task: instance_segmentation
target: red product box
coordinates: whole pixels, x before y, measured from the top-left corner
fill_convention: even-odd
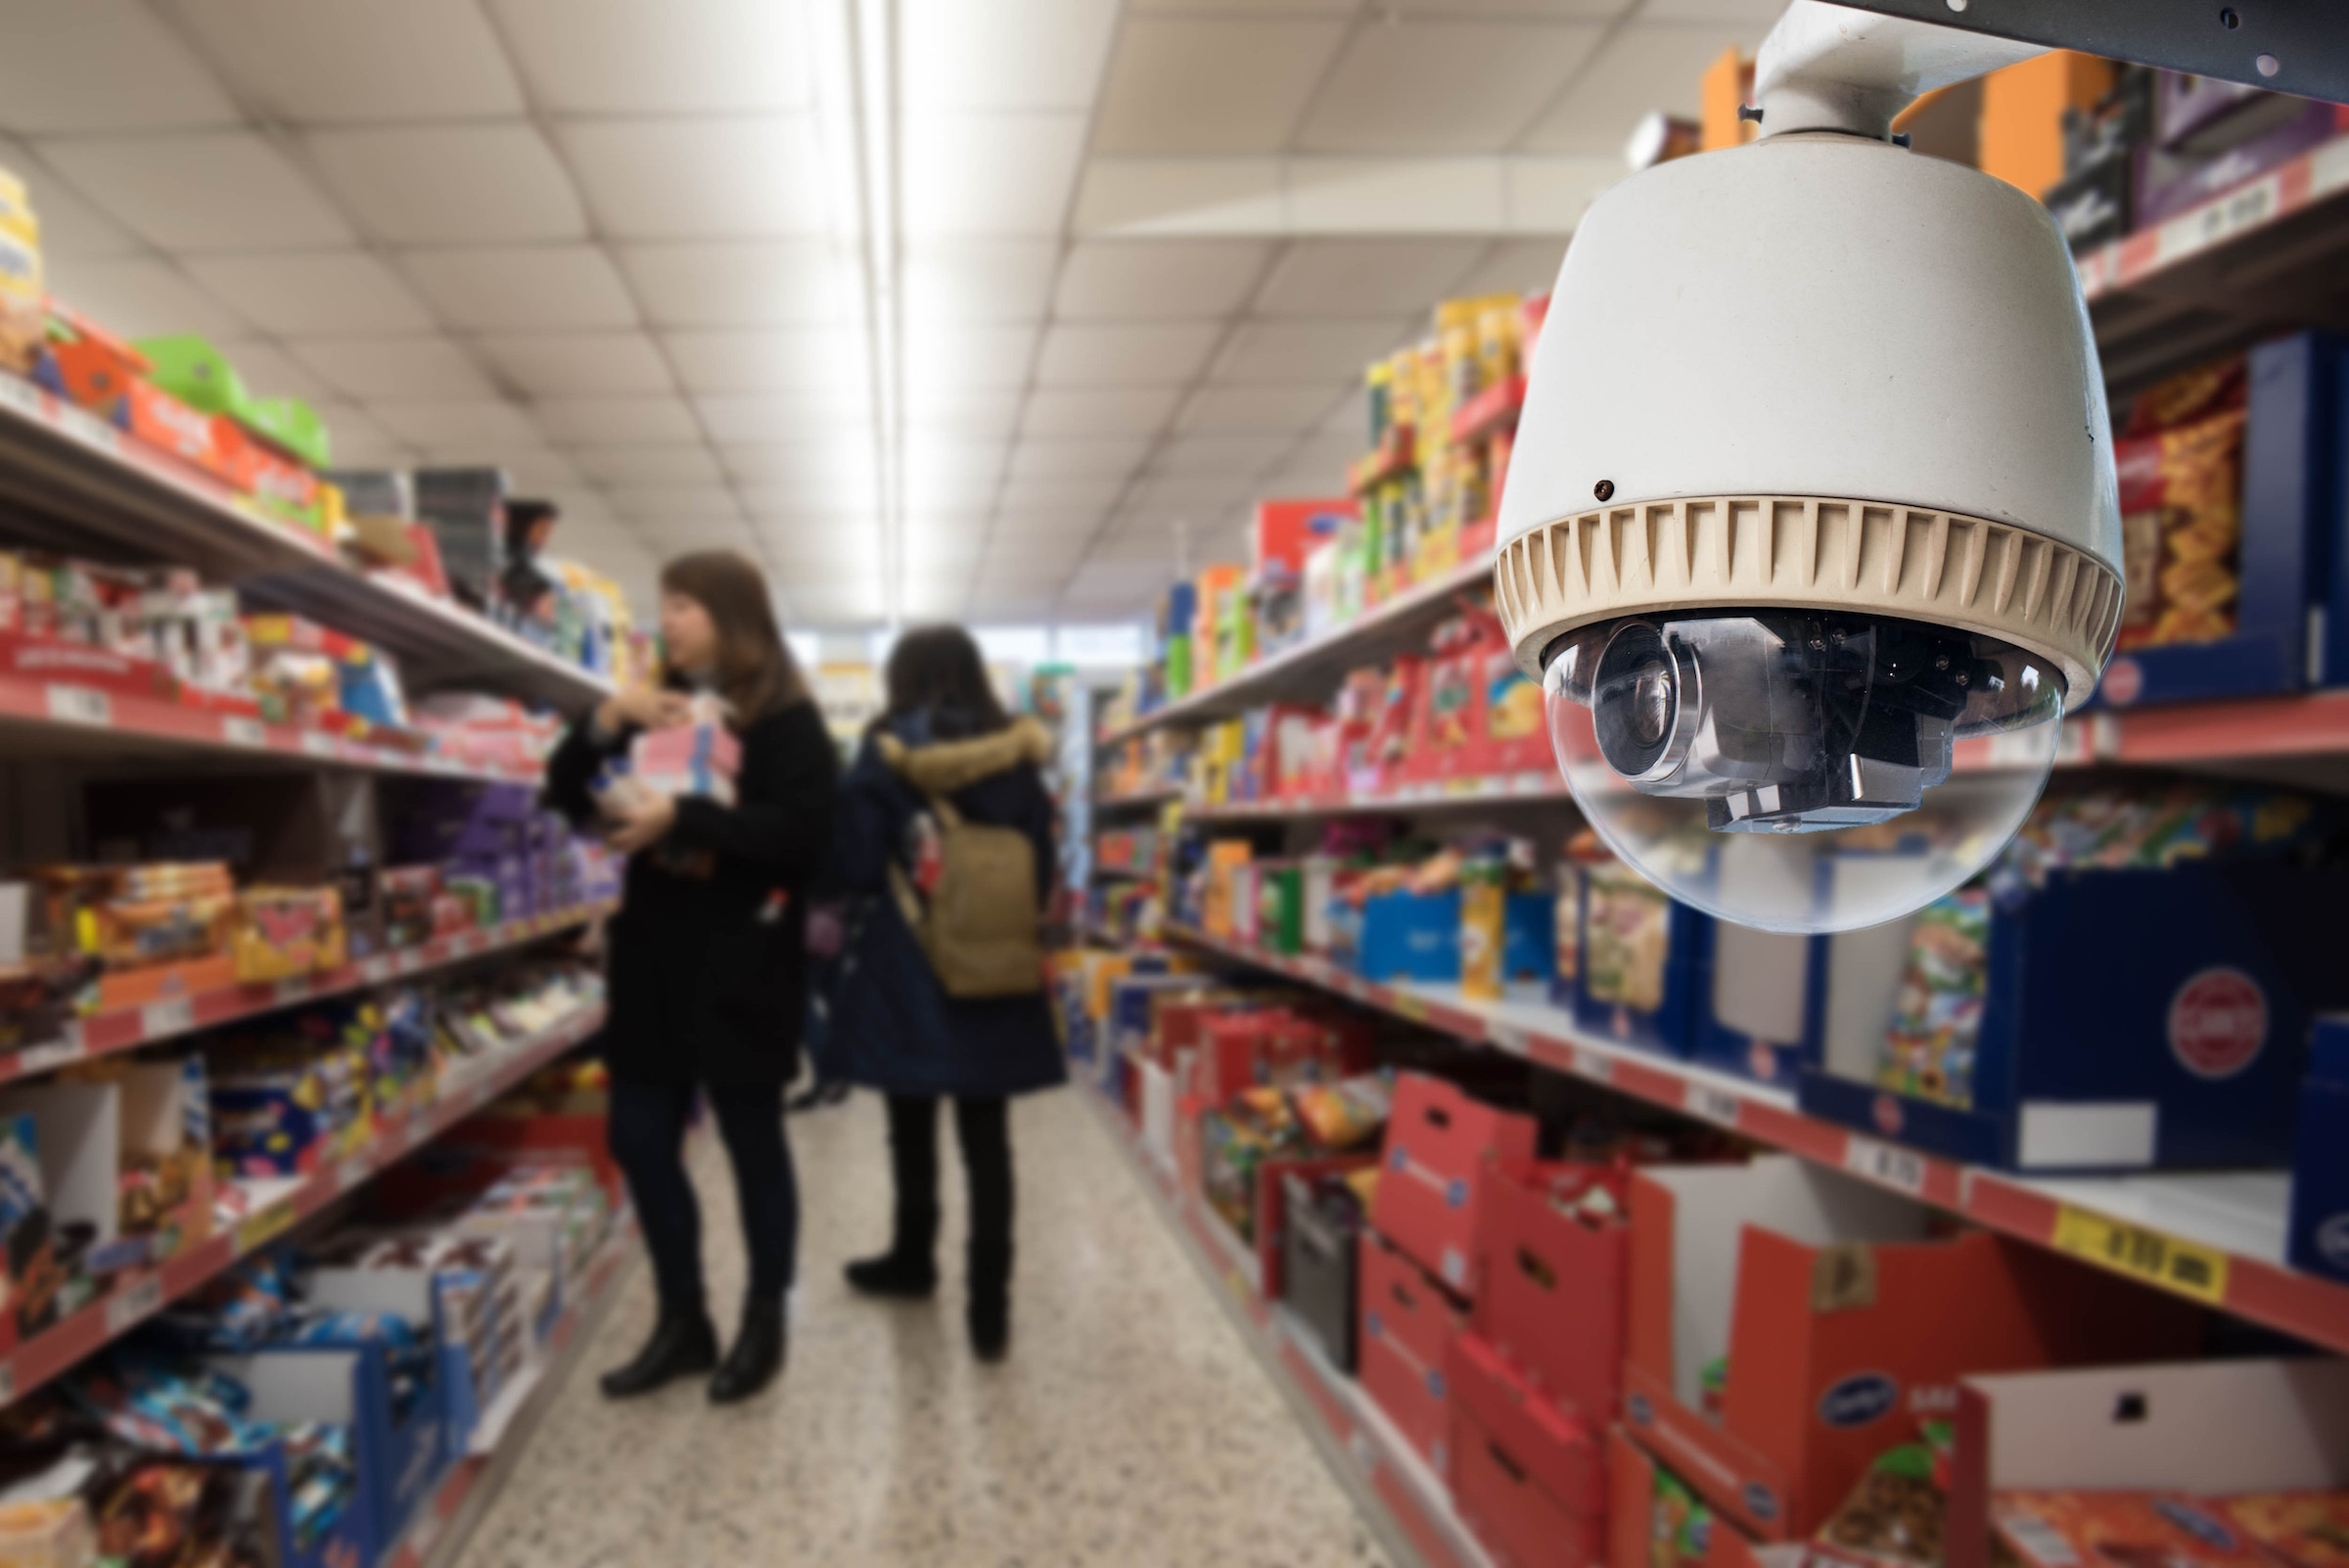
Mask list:
[[[1603,1512],[1576,1513],[1563,1506],[1513,1443],[1484,1424],[1480,1413],[1465,1408],[1463,1388],[1455,1381],[1450,1481],[1454,1508],[1497,1568],[1589,1568],[1605,1561],[1608,1539]],[[1598,1472],[1596,1441],[1585,1432],[1581,1440],[1589,1456],[1589,1471],[1595,1481]],[[1473,1342],[1465,1335],[1455,1344],[1454,1366],[1459,1365],[1458,1347]]]
[[[1452,1340],[1447,1363],[1455,1420],[1473,1421],[1487,1441],[1507,1454],[1506,1468],[1517,1471],[1556,1509],[1578,1519],[1595,1521],[1603,1517],[1607,1501],[1602,1459],[1602,1424],[1594,1423],[1528,1380],[1525,1371],[1471,1329]],[[1462,1452],[1465,1443],[1454,1442],[1455,1456]]]
[[[71,640],[11,631],[0,631],[0,676],[98,688],[126,695],[171,701],[179,697],[181,687],[166,668],[159,664]]]
[[[1474,1298],[1481,1193],[1489,1184],[1493,1160],[1531,1161],[1538,1130],[1532,1117],[1481,1104],[1450,1082],[1417,1074],[1403,1074],[1398,1081],[1386,1137],[1382,1175],[1373,1201],[1370,1223],[1463,1297]]]
[[[1612,1183],[1613,1173],[1600,1165],[1497,1161],[1484,1194],[1479,1225],[1480,1290],[1476,1305],[1477,1330],[1545,1392],[1563,1399],[1593,1421],[1613,1420],[1620,1405],[1630,1245],[1629,1226],[1624,1218],[1594,1219],[1568,1212],[1562,1205],[1595,1185]]]
[[[1618,1426],[1608,1432],[1607,1473],[1610,1500],[1606,1529],[1608,1568],[1759,1568],[1760,1560],[1750,1540],[1724,1519],[1708,1517],[1692,1525],[1685,1501],[1676,1496],[1668,1501],[1655,1485],[1661,1466]],[[1692,1544],[1683,1542],[1690,1534],[1698,1539]]]
[[[2349,1360],[2297,1359],[2196,1360],[2165,1364],[2025,1371],[1967,1377],[1958,1386],[1945,1533],[1947,1568],[1991,1568],[1994,1535],[2003,1534],[2030,1568],[2068,1549],[2079,1563],[2130,1562],[2209,1563],[2268,1553],[2270,1562],[2313,1568],[2349,1559],[2333,1535],[2349,1510]]]
[[[1880,1452],[1913,1438],[1918,1419],[1948,1413],[1961,1375],[2095,1360],[2194,1355],[2201,1337],[2198,1308],[2051,1253],[1981,1232],[1937,1238],[1931,1213],[1913,1201],[1793,1157],[1772,1156],[1743,1165],[1648,1168],[1632,1177],[1625,1415],[1633,1432],[1723,1514],[1765,1540],[1806,1540],[1845,1500]],[[1704,1412],[1704,1367],[1727,1354],[1718,1420]]]
[[[1365,1391],[1440,1475],[1449,1475],[1450,1397],[1446,1370],[1451,1340],[1467,1326],[1466,1311],[1412,1261],[1372,1230],[1362,1231],[1358,1278],[1359,1322],[1358,1377]]]
[[[1306,559],[1313,549],[1337,536],[1343,524],[1359,517],[1359,503],[1351,497],[1266,500],[1258,503],[1254,538],[1253,561],[1259,571],[1276,564],[1295,576],[1302,576]]]

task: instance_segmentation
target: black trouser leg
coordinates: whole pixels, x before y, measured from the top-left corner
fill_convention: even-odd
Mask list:
[[[707,1092],[732,1166],[749,1264],[748,1296],[753,1302],[780,1302],[794,1279],[799,1213],[795,1175],[784,1130],[781,1084],[711,1087]]]
[[[895,1201],[895,1230],[891,1254],[901,1262],[932,1268],[940,1220],[937,1137],[937,1101],[934,1097],[891,1095],[887,1101]]]
[[[699,1210],[683,1159],[683,1141],[695,1094],[693,1084],[613,1078],[607,1145],[623,1172],[644,1233],[661,1300],[667,1309],[699,1313],[703,1309]]]
[[[1014,1187],[1008,1130],[1008,1101],[1000,1097],[963,1098],[955,1101],[956,1131],[970,1195],[970,1227],[967,1261],[969,1286],[974,1300],[1001,1298],[1007,1291],[1012,1269]]]

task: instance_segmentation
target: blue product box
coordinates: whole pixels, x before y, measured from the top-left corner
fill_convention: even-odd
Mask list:
[[[2349,870],[2247,861],[2183,863],[2167,869],[2083,869],[2060,872],[2012,906],[1989,908],[1985,988],[1970,1056],[1945,1057],[1970,1084],[1968,1106],[1879,1086],[1875,1076],[1917,918],[1822,939],[1822,1062],[1801,1075],[1798,1102],[1807,1113],[1965,1162],[2028,1173],[2278,1166],[2287,1162],[2309,1019],[2316,1011],[2349,1003],[2349,966],[2340,965],[2332,937],[2349,892]]]
[[[2349,1282],[2349,1014],[2318,1018],[2313,1028],[2309,1074],[2301,1088],[2298,1118],[2297,1157],[2293,1172],[2287,1246],[2288,1261],[2294,1268]]]
[[[1511,894],[1505,901],[1502,952],[1503,981],[1547,981],[1554,972],[1556,901],[1550,894]]]
[[[1459,949],[1460,897],[1455,890],[1430,896],[1400,892],[1371,897],[1363,902],[1356,967],[1362,978],[1380,982],[1403,980],[1436,983],[1457,983],[1460,975]]]
[[[1583,879],[1582,919],[1574,1011],[1580,1027],[1622,1043],[1685,1058],[1695,1043],[1698,1001],[1710,973],[1714,922],[1700,911],[1678,902],[1625,865],[1616,863],[1588,867]]]
[[[376,1561],[386,1538],[378,1527],[376,1485],[366,1453],[370,1398],[381,1397],[388,1384],[385,1350],[377,1344],[352,1347],[277,1347],[250,1354],[207,1357],[205,1361],[231,1376],[252,1393],[251,1416],[269,1422],[308,1422],[350,1427],[357,1488],[340,1519],[303,1548],[294,1523],[292,1475],[284,1446],[279,1443],[222,1461],[266,1476],[270,1497],[269,1513],[280,1568],[362,1568]],[[381,1385],[370,1395],[371,1377]]]
[[[432,1370],[401,1409],[394,1399],[389,1347],[377,1342],[352,1345],[276,1345],[253,1354],[209,1359],[253,1391],[256,1413],[271,1419],[316,1420],[350,1426],[363,1504],[364,1560],[373,1561],[389,1550],[454,1457],[445,1410],[448,1379],[437,1354],[425,1362]]]
[[[2235,633],[2214,641],[2137,649],[2112,658],[2093,701],[2117,708],[2298,690],[2304,685],[2349,681],[2349,628],[2341,625],[2345,577],[2334,542],[2340,506],[2342,430],[2338,405],[2343,358],[2339,340],[2306,332],[2258,346],[2248,355],[2248,401],[2242,451],[2242,480]],[[2335,611],[2326,614],[2328,585]]]
[[[1690,1055],[1697,1063],[1761,1083],[1793,1087],[1803,1070],[1820,1060],[1826,945],[1821,938],[1762,930],[1723,921],[1711,923],[1712,962],[1702,986]]]

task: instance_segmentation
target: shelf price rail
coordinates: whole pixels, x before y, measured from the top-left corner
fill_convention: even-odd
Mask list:
[[[445,936],[418,945],[368,956],[332,969],[274,982],[227,986],[70,1020],[64,1037],[0,1057],[0,1084],[44,1073],[83,1060],[130,1050],[196,1032],[257,1018],[277,1010],[461,963],[480,956],[513,951],[548,935],[585,925],[619,907],[615,901],[604,901]]]
[[[457,1083],[443,1084],[435,1101],[382,1127],[370,1143],[334,1164],[298,1178],[241,1183],[262,1199],[234,1222],[154,1266],[129,1272],[103,1296],[30,1337],[16,1338],[13,1317],[0,1330],[9,1343],[0,1358],[0,1406],[13,1402],[60,1374],[351,1190],[445,1131],[540,1068],[592,1036],[602,1025],[605,1009],[600,1003],[582,1008]]]
[[[2060,1252],[2330,1349],[2349,1354],[2349,1288],[2291,1268],[2280,1260],[2289,1179],[2281,1173],[2173,1173],[2099,1178],[2036,1178],[1965,1166],[1801,1114],[1789,1092],[1611,1041],[1578,1027],[1569,1015],[1542,1000],[1467,1000],[1453,987],[1369,982],[1318,957],[1283,955],[1170,924],[1167,939],[1322,989],[1471,1042],[1483,1043],[1732,1130],[1761,1143],[1838,1169],[2020,1239]]]

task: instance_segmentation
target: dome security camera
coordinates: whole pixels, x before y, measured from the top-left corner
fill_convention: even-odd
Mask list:
[[[1892,143],[1891,117],[1916,94],[2030,56],[2035,47],[1807,0],[1797,0],[1766,40],[1756,69],[1763,137],[1741,148],[1664,162],[1609,190],[1588,211],[1560,269],[1531,379],[1501,510],[1495,595],[1520,666],[1542,680],[1559,765],[1590,821],[1617,853],[1676,898],[1739,923],[1795,933],[1851,929],[1899,917],[1958,886],[2019,828],[2050,769],[2062,713],[2093,692],[2122,619],[2121,535],[2102,377],[2068,248],[2042,205],[2003,181]]]

